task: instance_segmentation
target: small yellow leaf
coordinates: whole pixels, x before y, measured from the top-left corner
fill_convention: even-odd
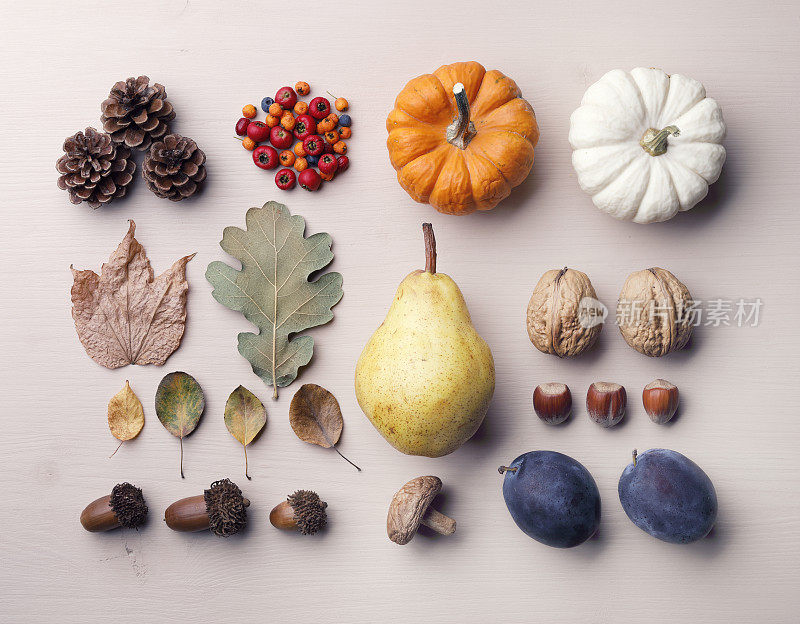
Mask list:
[[[113,436],[122,441],[127,441],[137,436],[143,428],[144,422],[143,406],[138,398],[131,388],[127,380],[125,386],[108,403],[108,419],[109,427]]]

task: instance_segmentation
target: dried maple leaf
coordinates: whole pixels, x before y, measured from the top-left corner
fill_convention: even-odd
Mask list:
[[[337,400],[334,395],[324,388],[315,384],[304,384],[296,393],[292,399],[289,412],[290,425],[298,438],[305,442],[318,445],[325,448],[333,448],[343,459],[361,471],[359,467],[343,455],[335,446],[339,439],[343,428],[343,419],[341,409]]]
[[[258,334],[243,332],[238,335],[238,350],[251,363],[253,370],[266,383],[274,387],[273,398],[277,398],[277,388],[289,385],[297,376],[299,368],[309,362],[313,353],[314,339],[309,336],[290,336],[312,327],[326,323],[334,317],[331,309],[342,297],[342,276],[335,272],[324,273],[311,283],[308,279],[310,274],[327,266],[333,258],[330,235],[323,232],[304,238],[305,221],[298,215],[292,216],[286,206],[273,201],[260,208],[250,208],[246,215],[247,231],[234,227],[226,227],[220,245],[224,250],[241,261],[243,270],[237,270],[219,261],[211,262],[205,276],[214,288],[212,296],[227,307],[240,312],[260,330]]]
[[[145,365],[150,364],[162,365],[180,344],[185,329],[187,282],[185,276],[185,267],[194,254],[183,257],[174,263],[170,268],[156,279],[144,249],[134,237],[135,223],[131,219],[127,234],[107,263],[103,264],[99,276],[91,270],[77,271],[71,265],[74,281],[71,292],[73,306],[72,313],[79,338],[89,356],[99,364],[112,369],[131,364]]]

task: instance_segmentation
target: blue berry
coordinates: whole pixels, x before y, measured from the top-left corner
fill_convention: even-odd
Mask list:
[[[309,155],[305,157],[310,168],[311,167],[317,166],[317,165],[319,161],[319,156]]]
[[[352,122],[350,115],[346,114],[344,114],[339,117],[339,125],[343,127],[350,127]]]
[[[274,99],[270,97],[266,97],[262,99],[261,106],[262,109],[265,113],[268,112],[270,106],[274,103]]]

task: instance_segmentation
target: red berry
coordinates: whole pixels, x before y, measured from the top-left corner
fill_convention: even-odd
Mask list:
[[[322,181],[318,172],[312,168],[308,168],[301,172],[298,178],[300,186],[306,190],[310,191],[314,191],[318,189]]]
[[[266,141],[269,137],[270,129],[264,122],[258,121],[252,121],[247,127],[246,133],[254,142],[259,143]]]
[[[323,150],[325,154],[332,154],[334,153],[334,149],[333,144],[326,142],[324,146],[324,150]]]
[[[275,126],[270,131],[270,140],[273,146],[282,150],[290,148],[294,141],[293,134],[280,126]]]
[[[321,173],[329,174],[333,174],[337,171],[338,165],[337,159],[334,155],[330,154],[323,154],[319,159],[318,168]]]
[[[337,159],[337,171],[342,172],[346,170],[349,166],[349,158],[344,155],[340,155]]]
[[[313,117],[307,114],[301,114],[295,120],[294,135],[298,140],[302,141],[307,137],[316,134],[316,122]]]
[[[254,150],[252,155],[254,162],[258,167],[266,170],[273,169],[278,165],[279,159],[278,152],[273,147],[265,145],[261,145]]]
[[[275,97],[275,102],[281,105],[285,110],[289,110],[293,108],[297,101],[297,95],[291,87],[286,86],[278,90]]]
[[[245,136],[247,133],[247,129],[251,121],[245,117],[241,117],[237,122],[235,128],[236,134],[240,136]]]
[[[324,142],[322,138],[317,135],[312,135],[305,138],[303,142],[303,147],[307,155],[318,156],[324,152]]]
[[[325,97],[317,97],[312,99],[309,105],[309,112],[311,116],[318,120],[322,120],[329,115],[331,110],[330,103]]]
[[[289,190],[295,187],[296,183],[296,175],[292,169],[285,168],[278,171],[275,178],[276,185],[283,190]]]

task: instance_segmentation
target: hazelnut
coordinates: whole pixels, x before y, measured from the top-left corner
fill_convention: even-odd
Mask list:
[[[530,299],[527,310],[527,328],[530,339],[534,346],[543,353],[553,354],[562,357],[573,357],[579,355],[594,344],[602,328],[602,318],[590,316],[590,312],[597,306],[596,293],[587,275],[579,271],[566,268],[547,271],[538,282]]]
[[[617,310],[617,317],[622,336],[631,347],[647,356],[658,357],[682,348],[686,345],[693,331],[692,317],[690,313],[693,303],[691,295],[686,286],[667,270],[655,267],[633,273],[628,276],[620,294]]]
[[[536,386],[533,396],[533,407],[538,417],[546,423],[554,425],[564,422],[570,416],[572,405],[572,397],[569,389],[564,383],[547,383]]]
[[[605,428],[613,427],[621,421],[625,413],[626,401],[626,392],[624,387],[616,383],[602,382],[594,382],[588,389],[586,402],[587,410],[593,421]]]
[[[679,399],[679,394],[677,386],[663,379],[658,379],[645,386],[642,397],[645,410],[652,421],[657,424],[664,424],[671,420],[677,410]]]

